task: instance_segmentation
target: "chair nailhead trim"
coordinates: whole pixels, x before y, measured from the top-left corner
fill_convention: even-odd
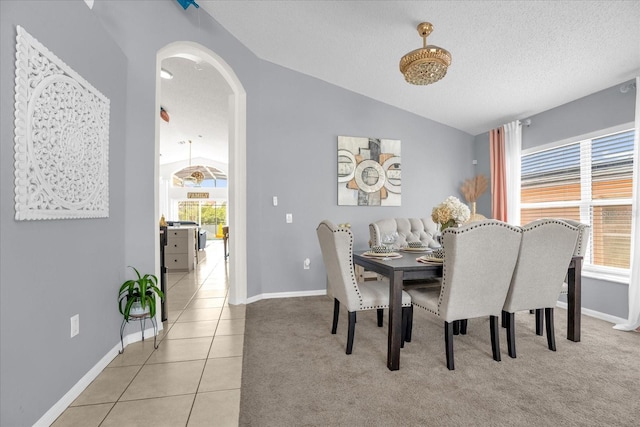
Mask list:
[[[353,263],[350,263],[350,272],[354,289],[359,299],[360,304],[361,308],[363,300],[358,286]],[[353,234],[350,230],[344,229],[337,229],[332,231],[335,233],[347,233],[349,237],[349,255],[350,259],[353,259]]]
[[[497,227],[504,227],[515,232],[522,233],[523,231],[521,227],[515,226],[501,221],[493,220],[486,220],[488,221],[475,222],[463,227],[453,228],[448,228],[443,231],[442,234],[448,233],[453,234],[462,234],[471,230],[488,226]],[[438,312],[434,312],[434,311],[418,305],[418,306],[439,316],[439,311],[443,301],[442,300],[445,289],[447,285],[447,261],[445,255],[443,266],[443,273],[441,285],[441,292],[438,301]]]
[[[425,310],[426,311],[431,313],[437,316],[439,316],[439,313],[416,303],[414,302],[412,302],[412,305],[416,306]]]

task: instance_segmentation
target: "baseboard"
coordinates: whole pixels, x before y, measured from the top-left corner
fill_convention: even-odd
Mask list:
[[[259,301],[264,299],[283,298],[297,297],[314,296],[326,295],[327,294],[325,289],[321,290],[292,292],[267,293],[254,296],[247,299],[247,304]],[[603,320],[613,324],[627,323],[627,319],[623,319],[618,317],[586,308],[582,308],[581,311],[583,315],[585,315]],[[567,303],[565,302],[558,301],[557,306],[564,309],[567,309]]]
[[[307,291],[287,292],[269,293],[261,294],[251,297],[247,299],[247,304],[259,301],[265,299],[284,298],[297,297],[316,296],[327,295],[326,288],[321,290]]]
[[[585,308],[582,308],[581,311],[582,314],[602,320],[606,321],[615,325],[616,324],[626,323],[628,319],[624,319],[604,313],[589,309]],[[568,304],[565,302],[558,301],[556,306],[564,309],[568,309]]]
[[[119,353],[121,349],[121,343],[119,342],[97,363],[51,408],[32,426],[37,427],[47,427],[54,423],[55,421],[69,406],[91,383],[111,362]],[[142,332],[138,331],[130,334],[123,337],[123,343],[124,347],[132,343],[142,341]],[[152,327],[144,330],[146,339],[153,338],[154,331]],[[158,324],[158,333],[162,330],[162,324]]]

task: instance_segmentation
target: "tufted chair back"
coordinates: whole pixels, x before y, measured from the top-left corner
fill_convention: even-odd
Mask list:
[[[484,220],[446,229],[443,234],[445,253],[442,282],[437,315],[447,322],[463,319],[500,315],[505,298],[507,294],[516,262],[522,234],[519,228],[497,220]]]
[[[435,237],[438,233],[438,228],[431,218],[399,218],[383,219],[369,224],[370,236],[369,246],[377,246],[381,245],[382,236],[395,232],[398,232],[398,238],[395,244],[398,247],[403,247],[409,242],[420,241],[432,248],[437,248],[441,246],[435,241]]]
[[[546,218],[534,221],[522,227],[523,234],[518,261],[504,307],[505,311],[511,313],[523,310],[547,308],[555,307],[569,265],[575,249],[579,231],[578,227],[573,226],[562,220]]]
[[[359,288],[356,278],[353,261],[353,235],[350,229],[346,228],[338,228],[334,224],[327,220],[323,220],[316,229],[328,278],[328,294],[338,300],[345,305],[348,311],[355,311],[361,308],[362,299],[360,295]]]

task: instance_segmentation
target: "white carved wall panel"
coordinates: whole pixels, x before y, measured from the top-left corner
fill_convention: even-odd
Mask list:
[[[109,217],[108,163],[109,147],[109,123],[110,101],[96,89],[22,28],[17,26],[15,96],[15,204],[17,220],[26,220]]]

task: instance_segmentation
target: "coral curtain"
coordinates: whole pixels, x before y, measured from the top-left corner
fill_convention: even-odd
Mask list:
[[[625,330],[633,330],[640,327],[640,166],[640,97],[638,97],[638,91],[640,87],[640,77],[636,77],[635,131],[634,148],[633,194],[632,197],[632,219],[630,280],[629,285],[628,297],[629,301],[629,311],[627,323],[614,325],[614,329]]]
[[[504,137],[506,181],[507,221],[513,225],[520,225],[521,177],[521,156],[522,134],[522,129],[520,121],[516,120],[503,126],[504,132]]]
[[[491,179],[492,213],[492,218],[502,221],[507,221],[507,197],[506,174],[505,149],[504,129],[501,127],[490,131],[490,157]]]

